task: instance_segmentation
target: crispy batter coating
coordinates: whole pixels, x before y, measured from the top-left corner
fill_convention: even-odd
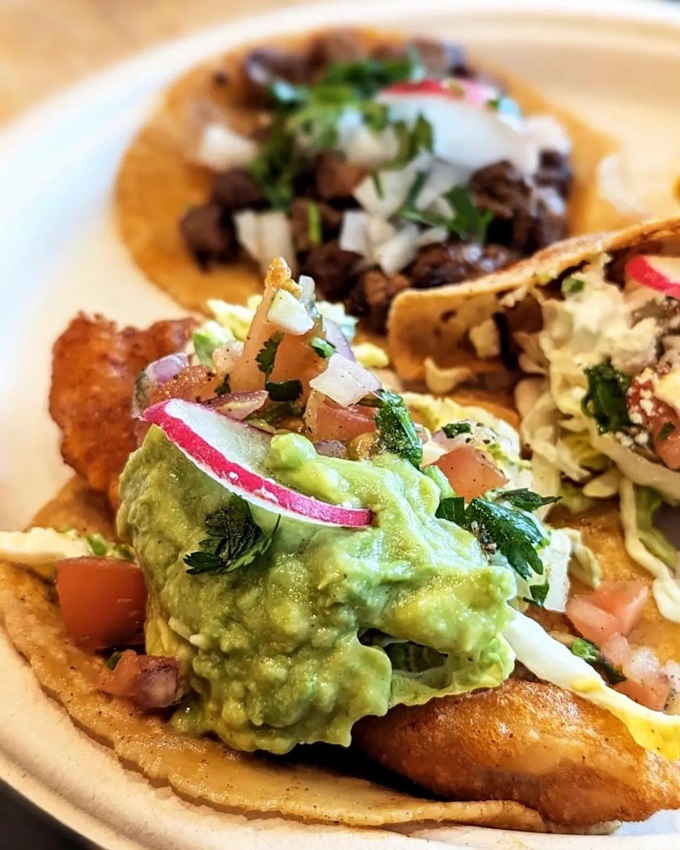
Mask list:
[[[680,807],[680,768],[637,746],[622,723],[611,714],[553,685],[510,679],[501,686],[456,697],[437,698],[422,706],[393,708],[384,718],[365,718],[354,727],[354,739],[369,756],[446,799],[487,800],[512,800],[537,810],[543,817],[569,828],[581,828],[611,820],[644,820],[659,809]]]
[[[193,319],[157,322],[145,330],[128,327],[122,329],[98,315],[92,318],[79,314],[57,340],[53,349],[52,383],[49,402],[50,414],[63,433],[61,448],[63,458],[73,469],[85,478],[93,489],[106,493],[114,506],[118,503],[118,478],[130,453],[137,447],[135,423],[131,415],[131,405],[135,382],[139,374],[150,362],[181,349],[185,344],[195,324]]]

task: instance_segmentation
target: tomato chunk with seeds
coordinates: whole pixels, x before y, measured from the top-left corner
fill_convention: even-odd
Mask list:
[[[640,618],[645,603],[649,596],[649,589],[643,582],[620,580],[618,581],[604,582],[591,594],[587,598],[590,603],[609,613],[616,618],[619,624],[618,632],[627,636]]]
[[[607,640],[620,633],[619,624],[617,618],[592,603],[587,595],[577,595],[568,601],[566,607],[566,615],[581,635],[587,639],[601,646]]]
[[[57,563],[55,569],[55,583],[61,611],[67,633],[75,641],[86,649],[94,650],[123,645],[142,644],[147,592],[142,571],[137,564],[117,559],[86,556],[63,560]]]
[[[491,458],[487,453],[469,445],[462,445],[454,448],[438,459],[435,463],[446,476],[456,495],[461,496],[467,501],[482,495],[490,490],[503,486],[508,480],[501,470],[496,466]]]

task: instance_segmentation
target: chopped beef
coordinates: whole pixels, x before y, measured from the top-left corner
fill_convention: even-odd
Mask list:
[[[494,217],[488,228],[488,236],[490,240],[509,247],[524,254],[529,254],[565,235],[567,226],[565,203],[556,190],[550,187],[535,189],[510,161],[503,160],[478,170],[471,177],[469,187],[474,203],[481,209],[491,211]]]
[[[573,171],[569,156],[554,150],[542,150],[540,154],[539,167],[535,176],[536,185],[543,187],[553,187],[564,200],[568,198],[573,180]]]
[[[412,286],[418,288],[431,288],[453,283],[457,283],[487,274],[509,265],[519,259],[519,254],[501,245],[491,244],[483,246],[478,243],[452,242],[453,243],[428,245],[420,249],[413,263],[407,268],[405,273],[410,280]]]
[[[272,102],[269,88],[276,79],[281,79],[294,84],[301,84],[311,81],[312,69],[308,53],[281,50],[269,48],[259,48],[248,53],[241,65],[242,102],[254,106],[270,106]]]
[[[360,311],[367,316],[367,324],[373,330],[380,333],[385,331],[389,309],[392,301],[398,293],[410,286],[409,278],[401,274],[388,274],[379,269],[372,269],[361,274],[351,294],[350,305],[352,301]]]
[[[315,181],[317,194],[324,200],[343,200],[351,197],[355,188],[366,176],[367,170],[362,166],[346,161],[342,155],[334,152],[323,152],[316,158]]]
[[[300,273],[308,275],[314,278],[317,291],[323,299],[334,301],[342,300],[348,293],[352,285],[351,274],[355,265],[360,258],[358,254],[340,249],[337,238],[311,250],[301,263]]]
[[[321,75],[334,63],[346,63],[362,59],[366,56],[366,49],[361,34],[355,30],[349,29],[341,29],[327,32],[320,35],[313,42],[310,53],[310,63],[316,74]]]
[[[266,205],[265,195],[251,173],[246,168],[232,168],[215,176],[212,187],[211,202],[218,205],[224,210],[232,212],[250,208],[258,209]]]
[[[233,224],[217,204],[210,203],[189,208],[180,220],[179,227],[188,249],[202,268],[207,269],[216,263],[223,263],[232,261],[237,257],[239,248]]]
[[[304,198],[294,198],[290,210],[290,217],[294,244],[297,251],[305,252],[317,246],[311,243],[310,220],[310,205],[314,204],[318,210],[321,223],[321,233],[323,242],[335,238],[339,235],[342,219],[342,212],[323,202],[314,201]]]

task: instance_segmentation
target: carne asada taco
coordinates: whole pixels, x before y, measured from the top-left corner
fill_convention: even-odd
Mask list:
[[[261,289],[261,275],[275,255],[284,256],[295,272],[312,276],[323,298],[344,302],[351,313],[366,317],[366,327],[382,333],[391,299],[404,288],[424,289],[474,278],[506,266],[566,236],[620,226],[630,221],[630,210],[619,209],[600,193],[599,166],[618,149],[614,141],[549,103],[521,83],[489,76],[453,44],[362,30],[340,30],[228,54],[193,70],[171,87],[127,151],[117,182],[117,206],[121,233],[136,262],[152,280],[188,308],[204,311],[209,297],[241,302]]]
[[[248,327],[246,310],[215,305],[216,320],[161,322],[144,331],[117,328],[102,318],[77,317],[55,344],[50,412],[63,431],[62,454],[84,479],[71,483],[38,517],[31,532],[0,534],[0,553],[21,566],[0,565],[0,610],[10,638],[31,663],[44,688],[61,700],[79,726],[112,745],[121,759],[192,800],[243,810],[358,825],[385,825],[419,821],[461,822],[529,829],[593,830],[615,820],[641,820],[661,808],[680,807],[677,624],[657,623],[646,576],[635,573],[615,532],[600,539],[611,518],[610,505],[566,528],[539,518],[556,497],[534,492],[531,462],[521,457],[518,432],[495,413],[446,398],[394,392],[358,363],[337,322],[339,307],[315,303],[310,279],[293,280],[283,260],[272,262],[262,298]],[[619,650],[616,662],[572,627],[584,607],[610,618],[607,640]],[[370,774],[365,755],[397,774]]]

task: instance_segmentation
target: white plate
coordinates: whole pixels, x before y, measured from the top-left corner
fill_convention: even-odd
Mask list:
[[[201,57],[242,42],[330,23],[371,22],[457,39],[540,86],[550,96],[621,139],[635,194],[658,214],[678,211],[669,186],[680,171],[680,115],[676,93],[680,72],[680,10],[653,2],[546,3],[427,0],[383,3],[354,2],[299,8],[235,23],[154,50],[80,85],[26,117],[0,137],[0,407],[0,527],[20,528],[68,476],[57,451],[57,433],[46,412],[51,342],[77,309],[98,310],[118,320],[139,323],[180,314],[177,308],[142,279],[118,242],[110,213],[110,198],[117,160],[153,95],[169,79]],[[663,850],[678,846],[680,818],[666,814],[607,838],[528,835],[467,828],[415,830],[424,841],[387,831],[308,826],[276,819],[249,819],[193,806],[124,769],[108,753],[72,726],[64,711],[42,694],[29,671],[0,633],[0,668],[4,672],[0,701],[0,776],[49,812],[104,847],[119,850],[169,848],[205,850],[226,846],[288,848],[407,848],[432,847],[431,841],[480,847],[570,850],[653,848]]]

